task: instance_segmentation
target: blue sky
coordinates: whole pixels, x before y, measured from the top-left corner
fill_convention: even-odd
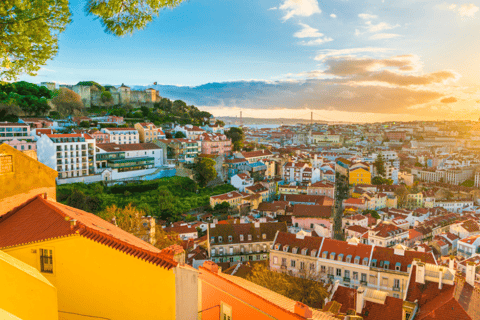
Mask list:
[[[248,114],[268,117],[275,108],[281,116],[294,116],[298,109],[311,110],[335,119],[362,116],[365,122],[389,117],[408,120],[418,117],[470,117],[478,119],[480,94],[477,83],[480,72],[480,22],[479,1],[447,2],[424,0],[321,1],[313,0],[221,0],[189,0],[174,9],[166,9],[145,29],[121,38],[104,33],[100,23],[83,12],[83,0],[70,0],[74,20],[60,37],[59,54],[42,69],[37,77],[22,76],[22,80],[35,82],[50,81],[73,84],[83,80],[94,80],[103,84],[149,85],[155,81],[166,85],[195,86],[215,82],[231,82],[228,92],[224,88],[205,92],[200,88],[192,88],[189,102],[202,106],[218,115],[237,114],[239,109],[249,109]],[[250,80],[260,80],[250,86],[249,92],[235,89]]]

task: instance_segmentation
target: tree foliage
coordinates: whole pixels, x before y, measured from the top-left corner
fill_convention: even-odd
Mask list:
[[[393,184],[393,180],[391,179],[387,179],[380,176],[375,176],[372,180],[372,184],[375,185],[381,185],[385,184],[387,185],[391,185]]]
[[[111,93],[112,92],[107,91],[103,91],[101,95],[101,101],[104,103],[112,103],[113,101],[113,97]]]
[[[379,153],[374,163],[375,169],[376,167],[377,175],[384,177],[386,173],[387,172],[385,172],[383,155],[380,153]]]
[[[155,231],[155,247],[159,248],[160,249],[164,249],[170,246],[175,244],[180,245],[182,242],[177,233],[171,232],[166,232],[161,226],[157,225]]]
[[[206,186],[207,183],[213,180],[217,177],[217,173],[215,167],[216,163],[213,159],[207,158],[203,158],[196,164],[195,171],[196,171],[197,179],[199,182],[201,186]]]
[[[78,94],[71,90],[67,88],[61,88],[56,91],[56,96],[51,100],[52,104],[56,106],[56,111],[63,117],[71,115],[75,115],[75,116],[83,114],[84,110],[84,105],[81,98]]]
[[[105,220],[114,224],[123,230],[128,232],[138,237],[140,237],[145,234],[145,228],[143,227],[142,218],[145,214],[143,212],[130,204],[129,204],[123,208],[118,208],[115,204],[110,206],[109,206],[99,213],[98,212],[98,216]]]
[[[232,140],[233,148],[234,151],[238,151],[242,150],[243,146],[243,142],[245,138],[245,136],[242,128],[236,127],[231,127],[230,129],[225,132],[225,134],[228,138]]]
[[[45,87],[23,81],[12,83],[0,82],[0,104],[13,107],[12,108],[18,107],[26,115],[43,116],[52,108],[48,105],[48,99],[52,99],[53,93]]]
[[[177,132],[176,132],[174,137],[177,138],[186,138],[185,134],[183,132],[179,131]]]
[[[318,308],[322,307],[323,302],[328,293],[324,286],[319,282],[320,276],[315,270],[311,270],[307,263],[305,269],[300,271],[297,277],[292,276],[285,273],[277,272],[269,270],[268,267],[262,264],[256,264],[253,269],[250,275],[248,275],[246,279],[296,301],[299,301],[311,307]]]
[[[41,66],[46,64],[47,60],[55,56],[58,50],[58,37],[60,33],[64,31],[66,26],[70,21],[70,12],[68,6],[69,0],[31,0],[27,1],[13,0],[1,0],[0,6],[0,79],[15,80],[22,72],[34,76]]]
[[[63,32],[70,21],[69,0],[1,0],[0,5],[0,50],[0,78],[5,78],[9,80],[15,80],[22,72],[34,76],[41,66],[56,55],[58,50],[58,35]],[[184,0],[86,0],[85,11],[100,20],[107,33],[119,36],[130,34],[137,30],[142,29],[158,15],[161,9],[175,7]]]

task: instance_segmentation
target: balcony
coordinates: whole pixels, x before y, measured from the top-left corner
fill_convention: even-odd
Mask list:
[[[334,280],[335,277],[333,276],[335,275],[329,274],[328,273],[327,277],[332,280]]]
[[[392,287],[392,290],[395,291],[400,291],[400,287]]]
[[[343,282],[346,282],[350,283],[350,278],[348,277],[344,277],[343,280]]]
[[[364,286],[367,286],[368,285],[367,281],[362,281],[364,280],[360,281],[360,284]]]

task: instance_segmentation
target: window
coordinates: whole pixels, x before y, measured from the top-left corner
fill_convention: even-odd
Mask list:
[[[220,316],[220,320],[232,320],[232,307],[222,302],[220,307],[221,309]]]
[[[367,274],[363,273],[361,275],[361,281],[366,282],[367,280]]]
[[[315,270],[315,263],[310,263],[310,270],[313,271]]]
[[[278,257],[274,256],[273,259],[273,263],[276,264],[278,263]]]
[[[345,270],[344,273],[345,278],[350,278],[350,271],[349,270]]]
[[[314,228],[314,224],[312,222],[310,225],[311,230],[312,229]]]
[[[399,288],[400,286],[400,280],[398,279],[394,279],[394,288]]]
[[[322,265],[321,268],[321,273],[325,273],[326,271],[326,267]]]
[[[211,255],[214,256],[215,254],[215,249],[211,249]]]
[[[287,259],[286,258],[282,258],[282,266],[286,266],[287,264]]]
[[[382,281],[381,285],[385,287],[389,286],[388,285],[388,278],[384,277],[382,277]]]
[[[342,270],[338,268],[336,270],[336,275],[340,277],[341,277],[342,274]]]
[[[218,242],[221,243],[223,241],[222,236],[219,236],[218,238]]]
[[[41,272],[48,273],[53,273],[53,250],[49,249],[40,249]]]
[[[233,241],[233,238],[230,234],[228,237],[228,241],[231,242]]]
[[[372,275],[370,275],[369,283],[372,285],[376,285],[377,280],[376,276]]]
[[[240,241],[244,241],[244,237],[243,234],[240,234]]]
[[[355,272],[354,270],[353,275],[353,280],[358,280],[358,272]]]
[[[262,234],[262,238],[265,239],[266,239],[266,234]]]
[[[251,241],[252,240],[252,236],[250,233],[248,236],[248,241]]]
[[[291,260],[291,267],[294,268],[295,268],[296,262],[295,260]]]
[[[215,237],[211,237],[211,241],[209,242],[214,243],[214,241]]]

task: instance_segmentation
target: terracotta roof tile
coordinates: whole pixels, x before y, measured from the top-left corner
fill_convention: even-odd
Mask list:
[[[25,203],[0,217],[0,248],[9,247],[61,237],[79,235],[125,252],[139,258],[149,257],[151,263],[170,269],[178,264],[170,256],[162,253],[155,247],[93,214],[55,202],[47,200],[40,196],[36,196]],[[71,227],[71,222],[74,218],[76,221],[75,226]]]

